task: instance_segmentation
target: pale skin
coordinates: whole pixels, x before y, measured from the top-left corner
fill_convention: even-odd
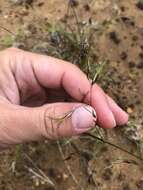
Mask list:
[[[120,108],[97,84],[91,85],[91,83],[83,72],[79,68],[72,64],[55,58],[28,52],[14,48],[10,48],[0,52],[0,147],[8,147],[12,145],[38,140],[44,138],[55,139],[69,136],[78,135],[89,130],[97,123],[100,127],[107,128],[113,128],[118,125],[122,125],[128,122],[128,114]]]

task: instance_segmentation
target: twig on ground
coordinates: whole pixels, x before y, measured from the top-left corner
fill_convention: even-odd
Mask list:
[[[81,190],[85,190],[79,183],[72,171],[70,166],[65,158],[62,147],[61,146],[59,141],[57,139],[57,145],[60,153],[63,161],[64,161],[66,167],[74,182],[80,189]]]
[[[39,168],[37,166],[29,156],[29,154],[28,156],[25,152],[24,155],[26,159],[27,157],[27,159],[39,173],[35,172],[33,169],[29,168],[26,166],[26,167],[30,173],[32,173],[38,177],[39,178],[46,182],[50,185],[54,187],[55,187],[55,183],[54,185],[53,180],[52,182],[50,178],[49,180],[49,177]]]
[[[15,37],[17,35],[13,33],[13,32],[1,25],[0,24],[0,28],[6,31],[11,34]]]

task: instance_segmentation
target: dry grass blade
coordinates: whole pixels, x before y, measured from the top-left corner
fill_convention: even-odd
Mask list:
[[[81,190],[85,190],[79,183],[75,176],[74,175],[71,169],[71,168],[68,163],[66,159],[65,158],[62,147],[61,146],[59,141],[57,139],[57,145],[60,153],[63,161],[64,161],[66,167],[74,182],[80,189]]]
[[[105,170],[109,168],[111,168],[115,165],[122,164],[131,164],[136,166],[140,166],[139,165],[136,161],[132,160],[127,160],[117,159],[117,160],[111,163],[111,165],[105,167],[103,170]]]
[[[38,168],[31,158],[25,153],[24,154],[25,158],[27,158],[27,159],[39,173],[35,172],[33,169],[29,168],[26,167],[30,173],[32,173],[38,177],[39,178],[46,182],[53,187],[55,187],[55,183],[54,185],[53,180],[52,182],[50,178],[49,180],[49,177],[39,168]]]
[[[0,24],[0,28],[3,30],[4,30],[14,36],[16,36],[16,34],[15,34],[8,29],[1,25]]]

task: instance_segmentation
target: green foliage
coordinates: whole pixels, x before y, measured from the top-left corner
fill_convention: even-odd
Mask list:
[[[94,30],[92,25],[90,24],[84,25],[80,25],[80,33],[79,30],[73,29],[67,25],[66,26],[58,24],[58,25],[48,26],[48,30],[49,36],[50,45],[54,48],[53,51],[54,52],[56,57],[69,61],[78,66],[82,71],[86,73],[89,78],[93,80],[93,82],[97,81],[100,77],[105,69],[106,61],[107,60],[103,60],[99,62],[96,59],[96,50],[94,47],[94,41],[93,36]]]
[[[143,138],[139,141],[138,146],[141,156],[142,159],[143,157]]]
[[[6,46],[4,47],[9,47],[13,45],[14,41],[14,39],[12,35],[10,34],[5,34],[7,35],[3,36],[2,41],[2,45]]]
[[[26,39],[25,35],[24,30],[20,29],[18,29],[16,33],[15,37],[14,41],[15,39],[15,42],[21,42],[25,41],[25,37]]]
[[[16,145],[15,152],[15,160],[16,162],[20,160],[22,156],[22,149],[23,145]]]
[[[139,0],[139,3],[143,3],[143,0]]]

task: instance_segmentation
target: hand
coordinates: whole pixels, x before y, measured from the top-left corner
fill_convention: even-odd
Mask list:
[[[58,59],[46,56],[23,51],[15,48],[11,48],[0,52],[0,146],[4,146],[41,139],[43,137],[52,139],[80,134],[95,126],[96,120],[97,120],[98,125],[104,128],[110,128],[127,123],[128,119],[128,115],[108,96],[104,92],[97,84],[91,85],[85,74],[78,68],[74,65]]]

